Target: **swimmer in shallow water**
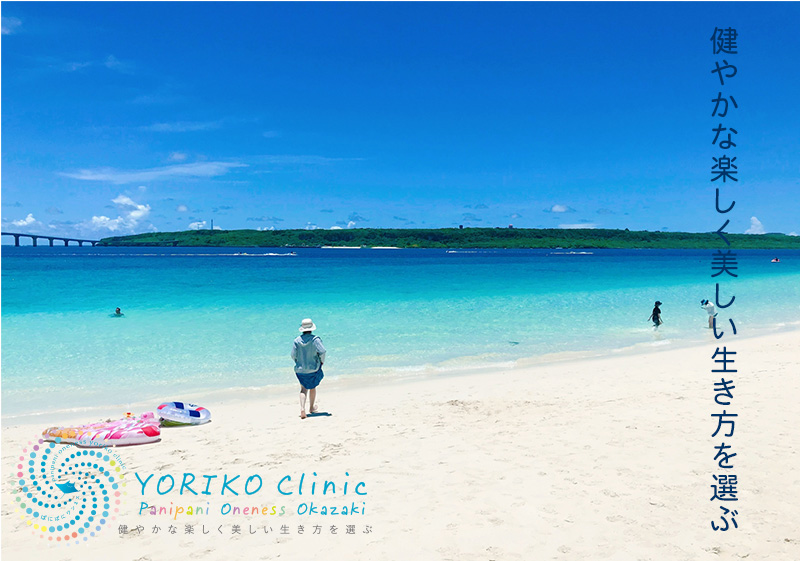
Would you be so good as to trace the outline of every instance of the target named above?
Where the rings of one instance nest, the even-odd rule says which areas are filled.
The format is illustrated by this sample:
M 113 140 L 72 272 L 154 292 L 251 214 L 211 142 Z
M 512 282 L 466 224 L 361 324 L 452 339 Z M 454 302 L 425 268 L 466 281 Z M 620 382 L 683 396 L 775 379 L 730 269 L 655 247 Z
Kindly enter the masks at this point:
M 124 317 L 124 315 L 121 311 L 121 308 L 117 307 L 114 312 L 113 317 Z
M 661 311 L 659 306 L 663 304 L 659 301 L 656 301 L 654 305 L 653 311 L 648 319 L 648 320 L 652 320 L 654 325 L 654 329 L 658 329 L 658 328 L 663 322 L 661 319 Z
M 713 321 L 717 314 L 716 312 L 715 305 L 705 298 L 704 300 L 701 300 L 701 307 L 707 311 L 708 315 L 708 328 L 711 329 L 713 328 Z

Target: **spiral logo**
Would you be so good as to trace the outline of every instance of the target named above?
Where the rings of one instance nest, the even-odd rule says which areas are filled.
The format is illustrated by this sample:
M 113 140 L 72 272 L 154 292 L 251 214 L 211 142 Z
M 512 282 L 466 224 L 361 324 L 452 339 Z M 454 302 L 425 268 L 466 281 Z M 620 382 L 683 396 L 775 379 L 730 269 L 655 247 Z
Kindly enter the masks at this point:
M 85 542 L 102 530 L 109 520 L 116 520 L 125 484 L 122 471 L 125 467 L 116 451 L 106 449 L 82 449 L 70 444 L 61 444 L 61 439 L 56 437 L 55 442 L 46 442 L 41 439 L 25 447 L 17 465 L 16 510 L 36 535 L 43 539 L 67 544 Z

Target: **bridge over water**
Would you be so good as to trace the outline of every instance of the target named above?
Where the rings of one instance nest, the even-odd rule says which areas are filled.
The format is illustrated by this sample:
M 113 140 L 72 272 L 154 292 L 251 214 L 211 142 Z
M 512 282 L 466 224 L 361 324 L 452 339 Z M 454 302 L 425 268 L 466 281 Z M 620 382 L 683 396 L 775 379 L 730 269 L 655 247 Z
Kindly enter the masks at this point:
M 5 236 L 13 236 L 15 241 L 14 245 L 19 246 L 20 245 L 19 241 L 21 237 L 32 239 L 32 246 L 37 247 L 39 238 L 40 239 L 49 241 L 49 246 L 53 247 L 55 241 L 63 242 L 64 246 L 68 246 L 71 242 L 75 242 L 82 247 L 86 243 L 90 244 L 94 247 L 100 240 L 96 240 L 80 239 L 64 237 L 24 233 L 4 232 L 0 232 L 0 235 Z

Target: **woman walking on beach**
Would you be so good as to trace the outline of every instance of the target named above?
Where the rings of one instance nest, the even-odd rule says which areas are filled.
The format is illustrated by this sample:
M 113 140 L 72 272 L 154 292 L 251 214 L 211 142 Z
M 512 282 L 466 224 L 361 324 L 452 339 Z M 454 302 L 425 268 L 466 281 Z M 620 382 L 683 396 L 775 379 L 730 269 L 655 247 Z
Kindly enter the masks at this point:
M 656 301 L 654 305 L 653 311 L 648 319 L 648 320 L 652 320 L 654 325 L 654 329 L 658 329 L 658 328 L 663 322 L 661 319 L 661 311 L 659 306 L 663 304 L 659 301 Z
M 307 393 L 309 398 L 309 413 L 316 413 L 318 408 L 315 404 L 316 390 L 324 375 L 322 369 L 326 353 L 325 349 L 320 338 L 312 334 L 316 327 L 311 319 L 307 318 L 303 320 L 299 329 L 301 333 L 294 341 L 291 356 L 295 363 L 295 371 L 297 378 L 301 385 L 300 396 L 301 413 L 300 417 L 304 419 L 307 417 L 305 408 Z

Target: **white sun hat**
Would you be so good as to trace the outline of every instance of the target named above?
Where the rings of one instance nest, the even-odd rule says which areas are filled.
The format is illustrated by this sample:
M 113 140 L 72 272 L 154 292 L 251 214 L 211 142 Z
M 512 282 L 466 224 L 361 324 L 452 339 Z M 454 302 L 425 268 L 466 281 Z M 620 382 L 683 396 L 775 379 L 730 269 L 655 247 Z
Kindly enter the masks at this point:
M 310 318 L 302 319 L 301 326 L 299 329 L 300 332 L 307 332 L 316 330 L 316 326 Z

